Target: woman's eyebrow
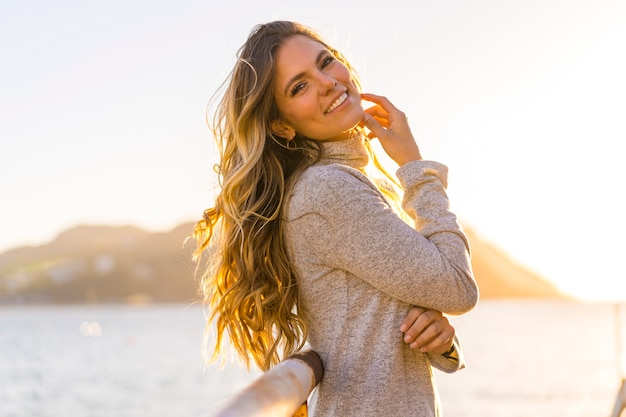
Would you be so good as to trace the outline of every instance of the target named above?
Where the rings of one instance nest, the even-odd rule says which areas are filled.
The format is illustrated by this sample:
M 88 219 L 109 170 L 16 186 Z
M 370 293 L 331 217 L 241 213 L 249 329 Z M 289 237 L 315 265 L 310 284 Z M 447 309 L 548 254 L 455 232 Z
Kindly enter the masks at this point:
M 298 79 L 302 77 L 306 74 L 306 71 L 302 71 L 291 78 L 287 83 L 285 88 L 284 93 L 287 97 L 289 94 L 289 87 Z M 315 63 L 319 62 L 325 54 L 330 52 L 326 49 L 324 49 L 319 52 L 317 56 L 316 55 Z

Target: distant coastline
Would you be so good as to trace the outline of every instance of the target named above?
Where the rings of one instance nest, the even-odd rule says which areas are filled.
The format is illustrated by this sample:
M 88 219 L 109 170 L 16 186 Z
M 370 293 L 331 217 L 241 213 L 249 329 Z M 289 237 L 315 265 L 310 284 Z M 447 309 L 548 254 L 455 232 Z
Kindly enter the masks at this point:
M 167 232 L 149 232 L 133 226 L 77 226 L 62 233 L 50 243 L 34 247 L 19 247 L 0 254 L 0 304 L 93 304 L 118 303 L 139 305 L 155 303 L 180 302 L 193 302 L 198 300 L 197 289 L 196 266 L 191 257 L 195 245 L 194 241 L 185 242 L 192 232 L 194 224 L 190 222 L 181 225 Z M 549 281 L 517 264 L 495 247 L 485 242 L 471 229 L 466 229 L 472 249 L 472 264 L 479 286 L 482 299 L 499 298 L 565 298 Z

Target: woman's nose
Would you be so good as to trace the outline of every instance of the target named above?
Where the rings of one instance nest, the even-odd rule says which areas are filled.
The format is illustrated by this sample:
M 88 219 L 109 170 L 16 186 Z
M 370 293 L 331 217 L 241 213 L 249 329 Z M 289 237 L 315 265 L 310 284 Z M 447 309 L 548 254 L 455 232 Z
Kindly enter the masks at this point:
M 320 71 L 318 74 L 318 81 L 321 93 L 325 93 L 334 89 L 337 83 L 337 81 L 332 77 L 325 73 Z

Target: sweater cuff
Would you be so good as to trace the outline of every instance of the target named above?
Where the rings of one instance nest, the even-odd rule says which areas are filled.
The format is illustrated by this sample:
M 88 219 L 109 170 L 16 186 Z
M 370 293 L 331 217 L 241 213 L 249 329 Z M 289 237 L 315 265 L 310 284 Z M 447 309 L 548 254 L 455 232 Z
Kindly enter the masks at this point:
M 434 161 L 417 160 L 409 162 L 398 168 L 396 175 L 404 189 L 413 184 L 418 184 L 430 180 L 433 176 L 439 178 L 444 188 L 447 188 L 448 168 L 447 166 L 441 163 Z
M 454 350 L 445 354 L 428 354 L 432 366 L 445 373 L 452 373 L 464 368 L 465 364 L 462 353 L 460 343 L 457 337 L 455 335 L 453 344 Z

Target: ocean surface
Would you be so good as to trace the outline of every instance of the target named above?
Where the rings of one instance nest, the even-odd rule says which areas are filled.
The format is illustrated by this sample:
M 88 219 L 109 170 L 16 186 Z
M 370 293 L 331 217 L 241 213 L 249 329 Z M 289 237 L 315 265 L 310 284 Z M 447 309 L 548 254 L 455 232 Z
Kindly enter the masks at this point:
M 248 373 L 240 366 L 232 365 L 222 369 L 215 366 L 205 367 L 201 356 L 201 344 L 205 318 L 202 308 L 196 305 L 174 304 L 142 307 L 116 306 L 0 307 L 0 417 L 162 417 L 208 416 L 238 391 L 259 376 L 257 372 Z M 451 319 L 464 346 L 467 368 L 452 375 L 436 372 L 445 417 L 610 417 L 623 374 L 621 332 L 626 332 L 626 309 L 609 303 L 582 303 L 567 301 L 516 301 L 482 301 L 478 308 L 469 314 Z

